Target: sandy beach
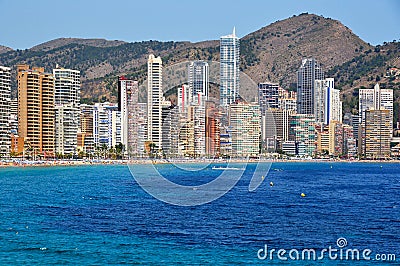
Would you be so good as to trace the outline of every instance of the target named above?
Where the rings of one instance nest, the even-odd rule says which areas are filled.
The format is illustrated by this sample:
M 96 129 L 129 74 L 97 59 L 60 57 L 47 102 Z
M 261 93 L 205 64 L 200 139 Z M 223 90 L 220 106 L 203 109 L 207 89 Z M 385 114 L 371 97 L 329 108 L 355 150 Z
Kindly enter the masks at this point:
M 141 164 L 172 164 L 176 163 L 180 164 L 185 163 L 206 163 L 210 164 L 213 163 L 256 163 L 260 162 L 281 163 L 291 163 L 295 162 L 310 163 L 400 163 L 400 160 L 395 159 L 387 160 L 360 160 L 356 159 L 352 160 L 332 159 L 301 159 L 297 158 L 291 159 L 260 159 L 262 160 L 254 159 L 243 159 L 233 158 L 229 160 L 223 159 L 152 159 L 145 159 L 123 160 L 52 160 L 31 161 L 27 160 L 4 160 L 0 161 L 0 167 L 41 167 L 64 166 L 74 166 L 97 165 L 118 165 Z

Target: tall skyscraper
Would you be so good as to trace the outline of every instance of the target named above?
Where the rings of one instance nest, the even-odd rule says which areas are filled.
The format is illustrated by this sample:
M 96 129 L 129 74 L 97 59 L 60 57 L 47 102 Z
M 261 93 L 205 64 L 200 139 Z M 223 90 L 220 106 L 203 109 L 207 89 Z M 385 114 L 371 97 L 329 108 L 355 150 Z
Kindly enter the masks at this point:
M 166 156 L 171 157 L 176 157 L 178 154 L 179 130 L 179 112 L 178 107 L 172 105 L 168 106 L 164 106 L 162 115 L 163 117 L 162 129 L 163 131 L 162 139 L 163 143 L 163 152 Z
M 323 80 L 324 78 L 323 72 L 320 65 L 316 60 L 312 58 L 313 59 L 303 59 L 300 67 L 297 73 L 297 113 L 302 114 L 314 114 L 314 106 L 315 80 Z
M 11 87 L 11 69 L 8 67 L 0 66 L 0 157 L 9 156 L 11 142 L 10 133 L 9 120 L 11 119 L 10 114 Z
M 147 125 L 148 135 L 148 140 L 155 144 L 157 150 L 162 149 L 162 109 L 163 101 L 162 78 L 162 61 L 160 57 L 156 57 L 150 53 L 148 61 L 148 76 L 147 99 L 147 104 L 148 112 L 147 117 L 148 121 Z
M 44 72 L 44 68 L 37 68 L 29 69 L 29 65 L 17 65 L 18 79 L 18 133 L 19 137 L 23 138 L 25 145 L 29 151 L 31 151 L 33 156 L 42 153 L 44 157 L 54 154 L 54 95 L 54 78 L 52 74 Z
M 235 103 L 239 96 L 240 80 L 239 76 L 240 72 L 239 68 L 240 64 L 240 45 L 239 38 L 235 34 L 235 27 L 232 34 L 225 36 L 220 37 L 220 102 L 221 106 L 227 106 L 233 103 Z
M 124 146 L 126 152 L 133 147 L 129 147 L 130 143 L 129 142 L 130 134 L 137 136 L 137 129 L 132 129 L 137 125 L 132 118 L 137 111 L 138 97 L 138 82 L 136 81 L 130 80 L 123 76 L 118 77 L 118 109 L 121 113 L 121 142 Z M 134 147 L 133 150 L 137 150 L 137 147 Z
M 55 152 L 63 154 L 75 154 L 77 151 L 77 137 L 80 120 L 80 73 L 78 70 L 66 69 L 58 67 L 53 70 L 55 89 Z
M 67 103 L 65 104 L 56 104 L 55 107 L 55 152 L 59 154 L 66 155 L 73 155 L 77 153 L 77 143 L 79 124 L 80 117 L 79 112 L 79 108 L 75 107 L 72 103 Z
M 209 92 L 209 66 L 207 62 L 203 61 L 194 61 L 189 63 L 188 70 L 188 84 L 191 89 L 192 94 L 193 94 L 192 98 L 200 97 L 204 97 L 205 99 L 203 100 L 208 100 Z
M 80 70 L 66 69 L 57 66 L 57 68 L 53 69 L 54 80 L 55 88 L 55 104 L 61 104 L 72 103 L 72 105 L 79 108 L 80 104 Z
M 340 99 L 340 91 L 334 88 L 334 78 L 327 78 L 322 80 L 315 80 L 314 93 L 314 112 L 316 123 L 321 123 L 327 125 L 332 121 L 342 121 L 342 103 Z
M 359 149 L 361 155 L 369 159 L 390 157 L 390 142 L 392 134 L 392 129 L 389 127 L 392 121 L 392 117 L 389 110 L 381 109 L 383 110 L 375 110 L 365 110 L 365 120 L 361 127 L 362 129 L 362 136 L 363 140 Z
M 193 115 L 192 114 L 193 119 L 194 135 L 194 153 L 195 157 L 205 156 L 206 152 L 206 141 L 205 122 L 206 118 L 205 107 L 204 105 L 194 105 L 192 109 Z
M 147 137 L 147 104 L 145 103 L 138 103 L 137 110 L 137 114 L 136 112 L 132 119 L 135 119 L 137 124 L 137 135 L 138 135 L 137 139 L 134 139 L 130 140 L 130 142 L 129 147 L 133 149 L 131 150 L 132 154 L 137 154 L 137 156 L 143 156 L 145 153 L 145 144 L 148 138 Z M 136 147 L 138 147 L 136 151 L 132 148 Z M 132 142 L 136 142 L 136 144 L 134 143 Z
M 206 110 L 205 119 L 205 127 L 206 151 L 206 155 L 211 156 L 217 155 L 220 151 L 220 113 L 215 102 L 211 101 L 207 101 L 205 105 Z
M 261 132 L 260 123 L 260 109 L 258 104 L 238 103 L 236 104 L 231 104 L 229 108 L 229 124 L 232 131 L 231 135 L 232 139 L 232 156 L 242 157 L 253 156 L 258 156 L 260 148 L 260 136 Z
M 81 104 L 80 107 L 80 126 L 78 132 L 78 136 L 77 147 L 79 151 L 88 152 L 92 152 L 94 149 L 93 126 L 94 118 L 93 120 L 94 111 L 94 107 L 93 105 Z

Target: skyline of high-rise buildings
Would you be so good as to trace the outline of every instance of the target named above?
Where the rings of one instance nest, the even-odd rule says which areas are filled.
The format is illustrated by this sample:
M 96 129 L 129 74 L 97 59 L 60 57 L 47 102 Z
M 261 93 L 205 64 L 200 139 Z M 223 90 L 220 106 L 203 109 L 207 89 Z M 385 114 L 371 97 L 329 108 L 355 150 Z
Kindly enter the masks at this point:
M 234 29 L 232 34 L 220 37 L 221 54 L 219 84 L 213 83 L 210 89 L 209 65 L 207 61 L 197 60 L 188 62 L 185 70 L 175 74 L 186 74 L 186 78 L 172 88 L 170 83 L 165 84 L 170 101 L 165 99 L 163 87 L 163 63 L 161 57 L 150 54 L 147 63 L 147 99 L 143 101 L 138 82 L 122 76 L 118 77 L 118 103 L 103 102 L 80 106 L 80 71 L 55 67 L 52 73 L 46 73 L 42 67 L 31 68 L 27 65 L 18 65 L 18 109 L 3 85 L 11 82 L 2 82 L 0 108 L 8 119 L 0 118 L 0 129 L 7 133 L 7 138 L 0 139 L 0 152 L 4 154 L 10 151 L 36 156 L 56 156 L 68 155 L 75 156 L 79 153 L 90 153 L 98 151 L 99 147 L 111 149 L 122 148 L 122 156 L 143 156 L 148 155 L 169 157 L 237 157 L 256 156 L 261 153 L 279 152 L 299 156 L 318 156 L 325 155 L 354 157 L 356 144 L 360 155 L 375 156 L 388 156 L 387 147 L 391 137 L 376 138 L 374 128 L 367 124 L 372 123 L 377 127 L 388 124 L 391 133 L 393 126 L 393 89 L 380 89 L 377 83 L 373 89 L 359 89 L 359 113 L 347 115 L 343 120 L 341 97 L 333 78 L 325 77 L 319 62 L 313 58 L 303 59 L 297 73 L 297 91 L 287 90 L 274 83 L 267 81 L 258 83 L 258 96 L 248 102 L 240 96 L 239 69 L 240 45 Z M 219 97 L 217 101 L 208 96 L 216 96 L 215 85 L 219 86 Z M 386 151 L 376 153 L 376 142 Z M 367 153 L 368 149 L 375 150 L 375 154 Z M 168 68 L 165 75 L 174 74 Z M 171 89 L 176 89 L 176 94 L 170 95 Z M 377 121 L 378 113 L 381 120 Z M 18 114 L 18 119 L 12 118 Z

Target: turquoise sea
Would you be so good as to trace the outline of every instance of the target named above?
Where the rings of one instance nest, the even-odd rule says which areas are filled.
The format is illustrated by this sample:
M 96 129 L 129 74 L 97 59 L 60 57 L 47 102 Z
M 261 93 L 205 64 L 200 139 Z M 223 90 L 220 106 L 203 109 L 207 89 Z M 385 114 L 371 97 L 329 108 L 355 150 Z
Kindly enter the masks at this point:
M 269 250 L 313 249 L 318 252 L 331 246 L 338 249 L 337 240 L 344 237 L 346 244 L 342 249 L 371 249 L 371 261 L 359 260 L 358 264 L 381 264 L 374 255 L 395 254 L 397 261 L 384 261 L 392 265 L 400 263 L 400 164 L 382 163 L 311 163 L 273 163 L 270 171 L 259 188 L 253 192 L 249 192 L 248 187 L 255 164 L 249 164 L 244 175 L 232 190 L 220 198 L 204 205 L 188 207 L 169 205 L 154 198 L 143 190 L 131 175 L 127 166 L 98 166 L 15 168 L 0 168 L 0 265 L 47 265 L 51 264 L 86 265 L 140 264 L 147 265 L 248 265 L 259 264 L 312 264 L 313 260 L 279 260 L 275 252 L 273 259 L 260 260 L 256 253 L 267 245 Z M 158 165 L 159 170 L 171 180 L 186 185 L 200 185 L 215 177 L 216 171 L 207 166 L 203 171 L 182 171 L 171 165 Z M 343 259 L 330 260 L 326 255 L 319 263 L 337 265 L 351 263 Z

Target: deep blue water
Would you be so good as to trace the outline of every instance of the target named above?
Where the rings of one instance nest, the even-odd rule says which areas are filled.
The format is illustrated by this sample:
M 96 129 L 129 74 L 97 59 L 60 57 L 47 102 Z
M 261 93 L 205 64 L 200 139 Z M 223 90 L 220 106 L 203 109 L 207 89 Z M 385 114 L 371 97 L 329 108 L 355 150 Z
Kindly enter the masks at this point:
M 127 166 L 92 166 L 37 168 L 0 168 L 0 264 L 46 265 L 51 264 L 94 265 L 117 264 L 172 265 L 180 264 L 217 265 L 282 263 L 275 255 L 274 259 L 259 260 L 256 252 L 267 244 L 269 249 L 310 249 L 321 250 L 330 246 L 335 247 L 338 237 L 345 237 L 348 243 L 346 248 L 369 249 L 375 254 L 395 254 L 398 264 L 400 260 L 400 165 L 385 163 L 274 163 L 261 186 L 255 192 L 248 192 L 248 185 L 255 165 L 249 165 L 244 176 L 232 190 L 217 200 L 201 206 L 188 207 L 174 206 L 161 202 L 149 195 L 139 186 L 131 175 Z M 200 172 L 183 173 L 167 165 L 159 165 L 160 170 L 177 183 L 199 185 L 214 178 L 216 171 L 210 169 Z M 346 261 L 331 261 L 326 258 L 323 263 L 346 264 Z M 312 262 L 296 261 L 300 266 Z M 268 185 L 272 181 L 275 186 Z

